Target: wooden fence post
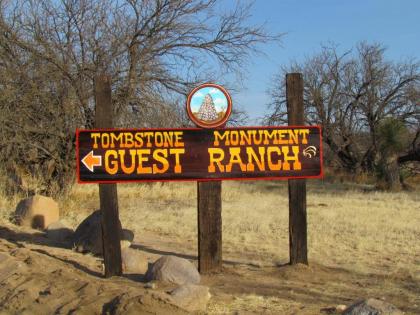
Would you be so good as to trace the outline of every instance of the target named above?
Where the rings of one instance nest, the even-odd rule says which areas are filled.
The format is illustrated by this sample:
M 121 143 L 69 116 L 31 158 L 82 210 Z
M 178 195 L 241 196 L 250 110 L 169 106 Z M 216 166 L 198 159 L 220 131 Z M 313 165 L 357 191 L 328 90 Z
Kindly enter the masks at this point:
M 221 197 L 221 189 L 222 185 L 221 181 L 199 182 L 197 184 L 198 212 L 198 256 L 199 270 L 201 274 L 220 271 L 222 267 L 222 236 Z
M 116 184 L 99 184 L 100 209 L 102 216 L 101 226 L 102 228 L 103 253 L 105 270 L 105 277 L 119 276 L 122 275 L 122 267 L 120 241 L 119 218 L 118 203 L 117 188 Z M 113 115 L 111 97 L 111 78 L 107 75 L 100 75 L 95 78 L 95 128 L 113 128 Z
M 289 205 L 289 244 L 290 264 L 295 264 L 299 263 L 308 264 L 307 251 L 307 225 L 306 202 L 306 179 L 288 179 Z M 286 92 L 288 116 L 288 121 L 289 125 L 304 125 L 303 87 L 302 73 L 291 73 L 286 75 Z

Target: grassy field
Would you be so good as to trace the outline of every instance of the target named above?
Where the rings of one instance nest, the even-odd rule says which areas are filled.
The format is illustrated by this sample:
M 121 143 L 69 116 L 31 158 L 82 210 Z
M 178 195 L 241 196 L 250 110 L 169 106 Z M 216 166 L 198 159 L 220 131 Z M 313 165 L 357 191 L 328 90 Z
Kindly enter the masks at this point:
M 416 191 L 408 193 L 366 192 L 354 185 L 336 184 L 308 181 L 307 207 L 308 219 L 309 254 L 310 260 L 329 265 L 337 265 L 365 270 L 404 267 L 418 267 L 420 262 L 420 194 Z M 285 264 L 288 260 L 288 210 L 287 183 L 276 181 L 242 182 L 223 182 L 223 208 L 222 212 L 223 228 L 223 253 L 253 252 L 256 259 L 265 264 Z M 182 243 L 196 242 L 197 224 L 196 211 L 196 183 L 155 183 L 157 184 L 118 185 L 121 222 L 124 226 L 135 231 L 140 237 L 143 232 L 150 232 L 173 238 Z M 97 185 L 77 185 L 69 197 L 60 201 L 66 222 L 74 227 L 90 212 L 99 206 Z
M 414 288 L 410 303 L 420 303 L 414 296 L 420 292 L 420 191 L 394 193 L 371 191 L 367 186 L 348 184 L 337 184 L 311 180 L 308 184 L 307 204 L 309 249 L 309 260 L 311 265 L 323 267 L 316 272 L 329 272 L 325 268 L 339 268 L 360 275 L 375 275 L 403 281 L 409 278 Z M 222 212 L 223 228 L 223 258 L 266 268 L 281 266 L 288 262 L 288 202 L 286 181 L 233 182 L 225 181 L 223 185 L 223 208 Z M 133 230 L 136 236 L 135 241 L 140 244 L 145 236 L 166 240 L 176 247 L 175 251 L 194 255 L 196 251 L 197 228 L 196 203 L 196 183 L 156 183 L 156 184 L 118 185 L 120 216 L 123 226 Z M 65 222 L 74 228 L 89 213 L 99 206 L 97 185 L 76 185 L 70 196 L 59 200 Z M 222 306 L 230 305 L 230 310 L 238 309 L 250 303 L 259 307 L 268 304 L 272 307 L 284 305 L 279 297 L 249 292 L 238 296 L 227 304 L 217 303 L 209 307 L 216 313 L 224 312 Z M 7 219 L 17 200 L 3 200 L 0 205 L 2 218 Z M 398 296 L 399 288 L 389 287 L 388 291 Z M 420 307 L 416 304 L 409 306 L 416 309 Z
M 309 254 L 311 261 L 321 262 L 326 265 L 338 265 L 362 270 L 397 268 L 418 269 L 420 262 L 420 195 L 418 191 L 394 193 L 368 191 L 355 185 L 326 183 L 319 181 L 308 181 L 307 207 L 308 219 Z M 254 253 L 255 259 L 265 264 L 285 264 L 288 260 L 288 212 L 287 181 L 230 182 L 226 180 L 223 184 L 222 194 L 223 246 L 224 253 Z M 145 232 L 171 237 L 182 243 L 196 242 L 197 229 L 196 204 L 196 183 L 155 183 L 131 185 L 123 184 L 118 186 L 120 216 L 123 226 L 133 230 L 138 237 Z M 99 207 L 97 185 L 76 185 L 69 196 L 59 200 L 62 215 L 67 224 L 75 228 L 87 214 Z M 18 201 L 18 197 L 10 200 L 1 197 L 0 207 L 2 220 L 7 219 Z

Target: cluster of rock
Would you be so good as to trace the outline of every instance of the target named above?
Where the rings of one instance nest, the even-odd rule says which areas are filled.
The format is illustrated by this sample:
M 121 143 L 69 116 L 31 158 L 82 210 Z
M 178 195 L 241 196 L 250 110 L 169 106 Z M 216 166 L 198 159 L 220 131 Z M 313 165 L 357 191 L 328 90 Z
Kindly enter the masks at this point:
M 212 98 L 210 94 L 206 94 L 202 103 L 199 109 L 197 116 L 200 120 L 207 121 L 212 121 L 217 119 L 218 115 Z
M 122 265 L 124 273 L 134 273 L 145 274 L 146 288 L 156 288 L 159 282 L 176 285 L 175 289 L 169 292 L 169 298 L 175 304 L 189 311 L 204 311 L 211 296 L 208 287 L 200 285 L 201 277 L 196 267 L 188 260 L 174 256 L 163 256 L 146 268 L 147 264 L 140 251 L 130 248 L 135 234 L 131 231 L 123 228 L 119 222 L 121 245 Z M 52 198 L 37 195 L 23 200 L 17 206 L 14 219 L 18 225 L 44 230 L 46 237 L 64 247 L 70 247 L 77 252 L 94 254 L 99 256 L 103 255 L 101 219 L 101 211 L 97 210 L 84 219 L 74 231 L 61 222 L 58 204 Z
M 14 220 L 18 225 L 44 230 L 48 238 L 54 241 L 71 246 L 78 252 L 84 253 L 89 252 L 95 255 L 102 255 L 102 242 L 101 213 L 99 209 L 95 211 L 82 221 L 75 231 L 65 225 L 60 219 L 60 213 L 58 203 L 51 198 L 39 195 L 37 195 L 21 200 L 18 204 L 15 211 Z M 134 232 L 122 228 L 119 221 L 121 244 L 123 248 L 129 247 L 134 237 Z

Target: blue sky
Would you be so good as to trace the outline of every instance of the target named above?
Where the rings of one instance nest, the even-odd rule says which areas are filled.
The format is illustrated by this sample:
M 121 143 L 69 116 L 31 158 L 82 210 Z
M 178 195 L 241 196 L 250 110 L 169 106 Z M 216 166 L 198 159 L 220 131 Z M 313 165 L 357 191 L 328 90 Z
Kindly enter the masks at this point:
M 339 45 L 338 49 L 344 51 L 354 47 L 359 41 L 366 41 L 370 43 L 381 43 L 387 48 L 386 56 L 389 60 L 398 61 L 411 57 L 419 59 L 420 49 L 420 0 L 255 0 L 250 21 L 257 24 L 265 23 L 267 29 L 274 33 L 285 33 L 281 44 L 270 44 L 260 47 L 266 56 L 258 55 L 253 57 L 251 63 L 245 66 L 246 72 L 244 76 L 243 89 L 239 92 L 232 95 L 234 107 L 239 104 L 246 110 L 252 119 L 263 116 L 266 111 L 266 105 L 270 101 L 266 91 L 270 85 L 274 74 L 279 71 L 281 65 L 288 65 L 291 60 L 301 61 L 319 51 L 321 44 L 332 42 Z M 232 6 L 234 0 L 225 0 L 224 5 L 228 8 Z

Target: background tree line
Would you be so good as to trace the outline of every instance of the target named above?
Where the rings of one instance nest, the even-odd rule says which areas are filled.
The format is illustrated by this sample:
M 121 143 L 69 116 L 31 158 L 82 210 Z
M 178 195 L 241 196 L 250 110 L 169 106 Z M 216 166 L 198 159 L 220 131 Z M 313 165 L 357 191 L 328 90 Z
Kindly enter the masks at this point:
M 212 81 L 224 83 L 225 73 L 243 73 L 244 65 L 251 55 L 258 51 L 258 44 L 280 39 L 269 34 L 260 26 L 247 25 L 252 6 L 239 3 L 230 10 L 221 12 L 218 0 L 36 0 L 0 1 L 0 170 L 7 177 L 6 188 L 13 194 L 16 188 L 54 194 L 66 191 L 74 181 L 75 157 L 75 129 L 93 127 L 94 107 L 94 77 L 105 72 L 112 76 L 114 115 L 117 127 L 140 127 L 183 126 L 190 124 L 183 107 L 186 95 L 193 86 L 203 82 Z M 419 64 L 414 59 L 398 63 L 386 60 L 382 45 L 361 43 L 355 49 L 340 54 L 335 46 L 325 47 L 317 54 L 300 63 L 294 63 L 283 68 L 276 78 L 271 94 L 273 100 L 267 120 L 270 124 L 282 124 L 286 121 L 285 100 L 284 75 L 288 72 L 303 72 L 305 85 L 305 104 L 308 124 L 321 124 L 330 164 L 353 173 L 372 173 L 389 188 L 400 187 L 400 166 L 419 160 L 419 95 Z M 246 113 L 236 110 L 231 120 L 231 124 L 244 124 Z
M 217 0 L 59 0 L 24 0 L 14 1 L 0 0 L 0 163 L 9 180 L 7 187 L 12 194 L 17 186 L 26 190 L 34 189 L 47 194 L 54 194 L 65 191 L 74 182 L 75 156 L 75 128 L 93 128 L 94 107 L 94 79 L 97 74 L 108 73 L 112 78 L 113 102 L 116 127 L 140 127 L 181 126 L 189 123 L 184 113 L 185 96 L 192 87 L 202 82 L 213 81 L 223 82 L 223 75 L 227 73 L 240 73 L 248 57 L 257 50 L 257 44 L 272 40 L 278 40 L 279 36 L 269 36 L 261 26 L 248 26 L 247 21 L 251 7 L 239 3 L 229 12 L 220 12 Z M 244 116 L 243 112 L 237 111 L 233 117 L 233 123 L 240 123 Z M 31 178 L 35 180 L 34 187 L 27 181 Z
M 270 113 L 265 120 L 270 124 L 284 124 L 287 120 L 285 89 L 284 78 L 286 73 L 301 72 L 304 78 L 304 101 L 307 123 L 321 125 L 323 138 L 326 145 L 327 162 L 335 169 L 339 168 L 354 174 L 367 173 L 376 175 L 379 186 L 389 189 L 400 189 L 404 184 L 401 168 L 409 162 L 416 161 L 414 172 L 419 172 L 418 165 L 420 158 L 420 72 L 419 63 L 415 60 L 407 60 L 403 62 L 393 62 L 385 59 L 385 48 L 379 44 L 370 44 L 362 42 L 353 49 L 340 54 L 336 45 L 322 47 L 320 52 L 300 63 L 294 62 L 283 68 L 275 78 L 273 86 L 269 92 L 272 98 Z

